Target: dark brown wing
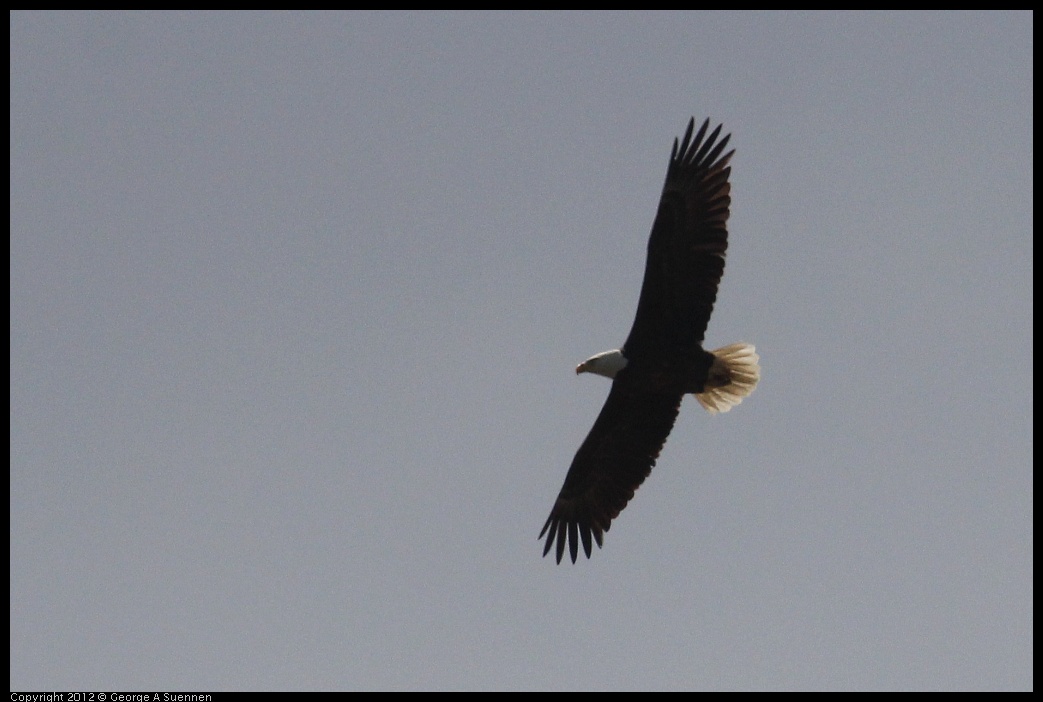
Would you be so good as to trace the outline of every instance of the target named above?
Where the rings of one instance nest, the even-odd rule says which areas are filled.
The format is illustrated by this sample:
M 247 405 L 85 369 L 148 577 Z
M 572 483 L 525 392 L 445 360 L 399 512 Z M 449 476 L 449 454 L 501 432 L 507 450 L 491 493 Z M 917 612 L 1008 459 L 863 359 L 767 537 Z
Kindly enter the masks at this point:
M 729 163 L 734 151 L 721 156 L 730 138 L 726 136 L 718 142 L 721 125 L 706 137 L 709 121 L 705 121 L 693 139 L 694 119 L 692 119 L 680 144 L 675 140 L 661 199 L 648 243 L 645 274 L 634 323 L 624 346 L 624 353 L 629 359 L 646 358 L 664 347 L 677 346 L 688 348 L 701 345 L 713 307 L 724 268 L 730 200 Z
M 592 429 L 576 454 L 559 495 L 540 536 L 547 534 L 544 557 L 557 542 L 556 559 L 561 562 L 567 539 L 572 561 L 576 562 L 580 538 L 588 559 L 592 550 L 592 537 L 601 547 L 603 532 L 608 530 L 611 522 L 622 510 L 651 471 L 678 415 L 682 397 L 653 393 L 642 384 L 630 382 L 625 369 L 617 375 L 605 404 Z

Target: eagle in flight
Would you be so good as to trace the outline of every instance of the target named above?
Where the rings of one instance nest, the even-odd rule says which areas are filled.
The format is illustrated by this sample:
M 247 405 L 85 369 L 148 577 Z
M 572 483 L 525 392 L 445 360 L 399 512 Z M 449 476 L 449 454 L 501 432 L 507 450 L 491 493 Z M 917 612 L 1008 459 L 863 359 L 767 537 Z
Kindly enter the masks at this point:
M 726 412 L 753 392 L 760 375 L 759 358 L 752 344 L 738 343 L 708 352 L 701 347 L 724 269 L 730 201 L 729 164 L 735 150 L 723 154 L 731 135 L 718 140 L 722 125 L 707 135 L 709 119 L 695 133 L 693 117 L 680 143 L 675 138 L 660 202 L 648 242 L 644 278 L 633 325 L 623 347 L 594 355 L 577 366 L 576 373 L 592 372 L 614 380 L 606 402 L 572 462 L 563 485 L 539 538 L 546 536 L 544 557 L 556 546 L 556 560 L 560 564 L 567 543 L 572 561 L 576 562 L 580 541 L 589 559 L 594 541 L 601 548 L 604 534 L 651 471 L 676 420 L 683 397 L 690 392 L 709 413 Z

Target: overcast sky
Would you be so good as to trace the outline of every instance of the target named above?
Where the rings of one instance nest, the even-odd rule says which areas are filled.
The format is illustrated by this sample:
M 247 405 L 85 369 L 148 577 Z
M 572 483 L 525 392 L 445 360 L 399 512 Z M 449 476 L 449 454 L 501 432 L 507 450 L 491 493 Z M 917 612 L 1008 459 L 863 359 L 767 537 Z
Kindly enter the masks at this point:
M 1024 13 L 361 14 L 19 13 L 11 14 L 11 689 L 1031 689 L 1033 682 L 1032 14 Z M 755 342 L 764 376 L 755 394 L 727 415 L 712 417 L 688 399 L 657 466 L 590 560 L 556 566 L 537 539 L 573 456 L 601 407 L 610 381 L 573 372 L 579 360 L 622 343 L 634 315 L 648 238 L 672 143 L 692 116 L 722 122 L 734 145 L 729 258 L 706 343 Z

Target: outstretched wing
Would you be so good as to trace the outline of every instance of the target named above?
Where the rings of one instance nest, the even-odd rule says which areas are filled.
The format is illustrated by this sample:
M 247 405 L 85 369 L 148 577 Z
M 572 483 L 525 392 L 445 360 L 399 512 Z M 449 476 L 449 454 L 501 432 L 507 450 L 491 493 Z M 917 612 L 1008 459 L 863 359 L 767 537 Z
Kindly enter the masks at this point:
M 592 550 L 592 538 L 601 547 L 603 532 L 608 530 L 611 522 L 622 510 L 651 471 L 678 415 L 682 397 L 652 392 L 645 386 L 631 382 L 625 368 L 617 375 L 605 404 L 592 429 L 576 454 L 559 495 L 539 538 L 547 535 L 544 557 L 557 542 L 556 557 L 560 564 L 567 540 L 572 561 L 576 561 L 580 539 L 588 559 Z
M 645 274 L 634 323 L 623 348 L 626 356 L 632 360 L 654 352 L 665 345 L 689 348 L 701 345 L 713 307 L 724 268 L 730 200 L 729 162 L 735 150 L 721 156 L 730 138 L 730 134 L 718 141 L 721 125 L 707 136 L 708 119 L 693 138 L 694 118 L 689 124 L 680 145 L 675 139 L 661 199 L 648 243 Z

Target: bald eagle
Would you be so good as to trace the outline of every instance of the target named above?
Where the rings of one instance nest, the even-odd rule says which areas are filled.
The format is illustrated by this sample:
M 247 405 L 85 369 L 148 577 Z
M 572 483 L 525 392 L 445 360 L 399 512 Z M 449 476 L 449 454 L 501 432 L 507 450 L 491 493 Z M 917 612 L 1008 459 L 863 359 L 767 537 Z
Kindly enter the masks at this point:
M 674 140 L 663 191 L 648 243 L 645 273 L 633 326 L 622 348 L 597 354 L 578 365 L 575 373 L 593 373 L 613 379 L 610 393 L 588 436 L 579 448 L 539 538 L 546 536 L 544 557 L 556 543 L 556 560 L 560 564 L 566 544 L 575 563 L 580 540 L 589 559 L 593 540 L 601 548 L 604 534 L 651 471 L 676 420 L 683 397 L 690 392 L 709 413 L 726 412 L 753 391 L 761 374 L 754 345 L 738 343 L 708 352 L 701 347 L 724 269 L 730 201 L 729 162 L 735 150 L 722 155 L 731 135 L 719 140 L 720 125 L 707 136 L 708 119 L 694 135 L 694 117 L 680 142 Z

